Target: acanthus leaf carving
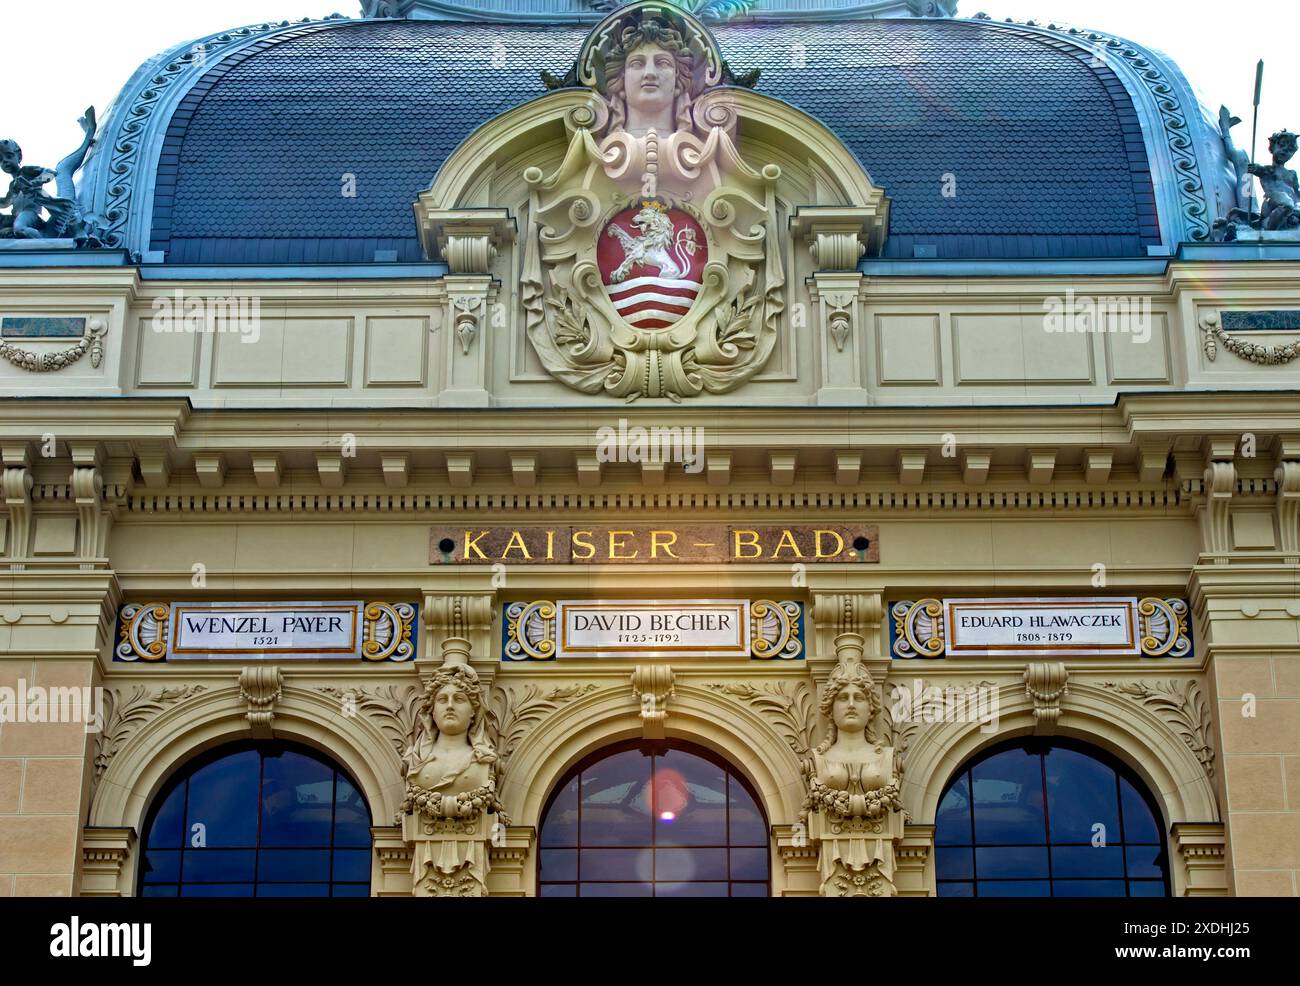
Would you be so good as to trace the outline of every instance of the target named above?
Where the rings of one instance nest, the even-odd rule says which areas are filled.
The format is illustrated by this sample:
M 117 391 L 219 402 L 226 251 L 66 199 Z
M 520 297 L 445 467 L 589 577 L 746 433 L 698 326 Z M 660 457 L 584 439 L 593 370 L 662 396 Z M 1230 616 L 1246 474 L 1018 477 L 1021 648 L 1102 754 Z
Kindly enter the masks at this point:
M 388 685 L 369 688 L 324 686 L 315 690 L 341 702 L 344 715 L 365 714 L 391 743 L 400 757 L 414 739 L 417 711 L 423 694 L 417 685 L 400 686 Z
M 768 682 L 759 687 L 746 682 L 714 682 L 706 685 L 709 689 L 752 706 L 778 732 L 794 754 L 801 758 L 807 756 L 814 743 L 817 719 L 817 712 L 810 686 L 804 683 Z
M 594 682 L 552 687 L 544 690 L 533 683 L 516 689 L 497 685 L 493 690 L 488 705 L 488 721 L 503 770 L 517 746 L 530 731 L 562 706 L 579 698 L 586 697 L 599 688 Z
M 134 686 L 124 698 L 125 689 L 105 689 L 103 693 L 104 724 L 96 745 L 92 788 L 97 785 L 118 752 L 136 729 L 171 706 L 197 695 L 205 690 L 205 685 L 195 684 L 152 688 L 142 685 Z
M 1209 706 L 1202 693 L 1200 684 L 1194 679 L 1160 682 L 1149 681 L 1101 682 L 1103 687 L 1149 708 L 1177 733 L 1211 779 L 1215 776 L 1215 754 L 1210 739 L 1212 724 Z

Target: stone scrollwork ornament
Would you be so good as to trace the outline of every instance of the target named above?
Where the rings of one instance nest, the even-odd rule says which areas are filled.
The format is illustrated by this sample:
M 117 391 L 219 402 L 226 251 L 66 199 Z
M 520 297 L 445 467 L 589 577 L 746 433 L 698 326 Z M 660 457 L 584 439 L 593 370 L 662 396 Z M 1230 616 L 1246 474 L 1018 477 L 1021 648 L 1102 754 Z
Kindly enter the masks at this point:
M 828 724 L 827 736 L 801 764 L 807 789 L 800 820 L 807 825 L 809 842 L 819 847 L 822 897 L 895 896 L 896 845 L 904 836 L 905 817 L 900 796 L 901 777 L 894 748 L 875 736 L 872 727 L 882 706 L 869 670 L 861 663 L 865 640 L 860 634 L 844 633 L 835 639 L 838 662 L 824 686 L 820 709 Z
M 414 734 L 402 757 L 406 791 L 399 815 L 405 841 L 413 844 L 412 861 L 413 892 L 415 896 L 487 896 L 488 851 L 497 826 L 509 824 L 497 798 L 498 756 L 488 732 L 488 712 L 477 673 L 465 663 L 456 663 L 457 653 L 433 674 L 418 708 Z
M 530 166 L 523 174 L 531 196 L 522 282 L 526 332 L 548 373 L 575 390 L 632 400 L 643 397 L 677 400 L 733 390 L 763 369 L 775 345 L 784 304 L 784 284 L 775 193 L 781 169 L 772 163 L 756 171 L 741 158 L 735 142 L 737 115 L 724 82 L 728 74 L 714 41 L 696 18 L 671 5 L 640 2 L 619 9 L 594 30 L 579 55 L 574 79 L 593 91 L 590 103 L 567 114 L 569 144 L 562 163 L 551 174 Z

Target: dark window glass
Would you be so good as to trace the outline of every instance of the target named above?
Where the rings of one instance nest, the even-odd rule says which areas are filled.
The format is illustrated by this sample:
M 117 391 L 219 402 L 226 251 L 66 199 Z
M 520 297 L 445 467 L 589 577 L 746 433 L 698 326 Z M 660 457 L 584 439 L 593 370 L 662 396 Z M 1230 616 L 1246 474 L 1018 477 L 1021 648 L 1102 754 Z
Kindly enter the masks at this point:
M 160 795 L 145 831 L 140 877 L 143 896 L 368 896 L 371 873 L 371 818 L 367 804 L 349 778 L 313 752 L 276 743 L 236 748 L 202 759 L 170 780 Z
M 1165 896 L 1168 892 L 1168 864 L 1157 811 L 1137 780 L 1125 766 L 1105 754 L 1067 742 L 1045 743 L 1038 741 L 994 748 L 964 766 L 944 790 L 936 817 L 935 860 L 939 896 Z
M 973 795 L 975 837 L 977 844 L 1046 844 L 1041 758 L 1015 747 L 971 767 L 970 782 Z
M 180 849 L 184 841 L 185 797 L 185 789 L 183 785 L 179 785 L 164 799 L 157 810 L 153 825 L 153 836 L 151 844 L 157 849 Z
M 579 765 L 558 787 L 544 813 L 541 829 L 538 878 L 540 896 L 670 897 L 763 896 L 770 895 L 770 857 L 767 822 L 755 798 L 736 772 L 712 753 L 684 746 L 635 744 L 609 749 Z
M 1119 814 L 1116 772 L 1108 766 L 1072 749 L 1054 748 L 1045 757 L 1046 780 L 1053 842 L 1089 843 L 1099 832 L 1108 844 L 1119 839 Z

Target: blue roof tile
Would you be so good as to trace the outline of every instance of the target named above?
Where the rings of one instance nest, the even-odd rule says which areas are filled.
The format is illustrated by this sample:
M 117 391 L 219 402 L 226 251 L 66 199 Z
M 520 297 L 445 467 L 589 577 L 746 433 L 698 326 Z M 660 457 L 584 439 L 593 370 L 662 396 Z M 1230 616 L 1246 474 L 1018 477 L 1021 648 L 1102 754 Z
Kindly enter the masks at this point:
M 915 245 L 933 245 L 939 257 L 1143 256 L 1159 240 L 1149 165 L 1132 100 L 1108 67 L 1091 64 L 1088 53 L 1034 33 L 969 21 L 903 20 L 852 22 L 748 23 L 715 29 L 725 56 L 736 69 L 762 68 L 758 89 L 822 120 L 839 135 L 893 202 L 888 256 L 912 256 Z M 172 119 L 159 169 L 152 244 L 173 262 L 370 261 L 376 249 L 396 249 L 401 261 L 422 260 L 411 205 L 455 147 L 481 123 L 544 92 L 537 73 L 544 67 L 561 75 L 572 62 L 586 32 L 567 27 L 380 21 L 338 24 L 260 43 L 213 68 L 195 87 Z M 957 197 L 943 196 L 945 174 L 956 177 Z M 343 196 L 344 175 L 355 176 L 356 197 Z

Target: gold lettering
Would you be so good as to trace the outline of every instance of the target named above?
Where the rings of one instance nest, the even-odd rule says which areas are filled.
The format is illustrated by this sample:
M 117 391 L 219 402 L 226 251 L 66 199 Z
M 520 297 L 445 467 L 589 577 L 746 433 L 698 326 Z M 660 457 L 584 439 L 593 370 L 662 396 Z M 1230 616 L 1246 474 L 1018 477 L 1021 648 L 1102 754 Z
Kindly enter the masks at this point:
M 816 546 L 816 558 L 820 559 L 836 557 L 842 553 L 845 547 L 843 539 L 837 532 L 830 530 L 815 530 Z M 838 546 L 833 552 L 823 552 L 822 545 L 822 541 L 823 535 L 828 535 L 835 538 Z
M 554 538 L 555 534 L 554 530 L 547 530 L 547 548 L 546 559 L 551 561 L 554 557 L 553 548 L 554 550 Z
M 734 548 L 733 555 L 734 559 L 749 558 L 761 558 L 762 548 L 758 542 L 759 538 L 758 532 L 751 530 L 734 530 Z M 741 547 L 751 547 L 755 549 L 752 554 L 742 554 Z M 742 535 L 748 535 L 747 539 L 742 542 Z
M 532 559 L 525 544 L 520 531 L 516 530 L 512 531 L 511 538 L 500 555 L 503 561 L 511 550 L 516 547 L 521 552 L 524 559 Z
M 677 539 L 677 534 L 671 531 L 654 530 L 650 532 L 651 536 L 651 540 L 652 560 L 657 558 L 658 549 L 662 547 L 667 556 L 677 560 L 678 556 L 671 550 Z M 659 540 L 661 536 L 671 538 L 667 544 L 660 544 Z
M 465 531 L 465 547 L 462 560 L 469 561 L 471 550 L 479 559 L 487 560 L 487 558 L 478 546 L 477 542 L 487 535 L 489 531 L 483 531 L 471 539 L 469 531 Z
M 787 547 L 794 552 L 795 557 L 802 558 L 804 557 L 794 539 L 792 532 L 785 528 L 779 541 L 772 554 L 772 558 L 776 559 L 783 547 Z
M 616 553 L 625 547 L 625 542 L 621 536 L 631 536 L 636 532 L 629 530 L 610 530 L 608 534 L 609 538 L 609 560 L 634 560 L 639 554 L 639 550 L 635 551 L 630 555 L 624 555 Z
M 594 557 L 596 550 L 594 544 L 589 540 L 584 541 L 580 540 L 584 535 L 589 539 L 593 532 L 589 531 L 575 531 L 572 538 L 573 546 L 587 549 L 587 554 L 583 555 L 573 554 L 574 560 L 588 560 Z

